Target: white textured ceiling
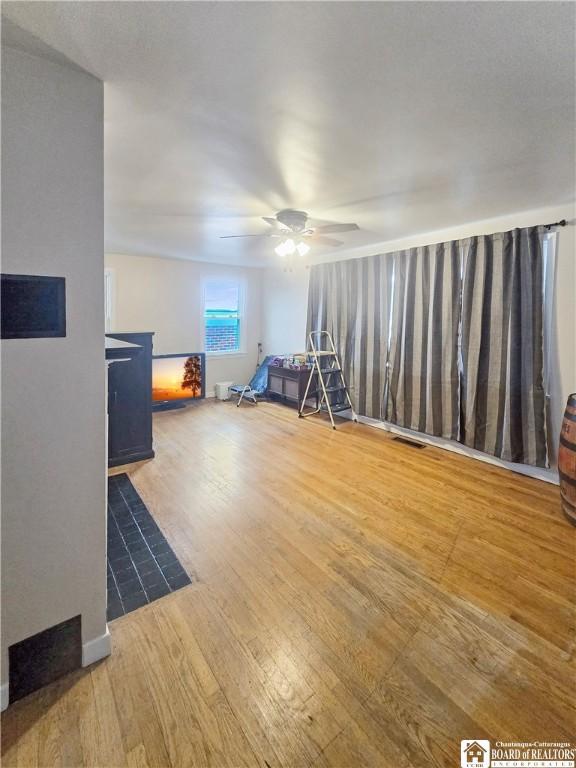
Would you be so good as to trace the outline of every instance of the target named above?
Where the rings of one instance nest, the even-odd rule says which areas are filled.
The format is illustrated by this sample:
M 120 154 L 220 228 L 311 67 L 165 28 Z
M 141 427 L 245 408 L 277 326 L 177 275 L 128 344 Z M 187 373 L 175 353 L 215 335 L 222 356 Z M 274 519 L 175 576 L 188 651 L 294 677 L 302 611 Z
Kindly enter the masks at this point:
M 321 221 L 356 221 L 362 230 L 340 236 L 349 248 L 499 215 L 566 202 L 574 198 L 575 4 L 558 2 L 3 2 L 8 44 L 36 38 L 39 53 L 45 44 L 105 82 L 106 250 L 245 264 L 275 263 L 271 240 L 220 240 L 218 235 L 265 232 L 268 226 L 258 218 L 286 207 L 302 208 Z M 326 250 L 316 246 L 312 257 L 326 257 Z

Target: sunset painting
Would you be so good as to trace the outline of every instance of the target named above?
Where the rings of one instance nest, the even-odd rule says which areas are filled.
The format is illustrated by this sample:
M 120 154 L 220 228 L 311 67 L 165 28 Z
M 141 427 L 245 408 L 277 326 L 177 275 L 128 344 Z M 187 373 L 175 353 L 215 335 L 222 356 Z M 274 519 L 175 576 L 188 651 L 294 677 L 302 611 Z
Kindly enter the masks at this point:
M 169 357 L 164 358 L 158 357 L 153 359 L 152 394 L 154 402 L 161 402 L 191 398 L 198 398 L 202 396 L 202 360 L 200 355 Z

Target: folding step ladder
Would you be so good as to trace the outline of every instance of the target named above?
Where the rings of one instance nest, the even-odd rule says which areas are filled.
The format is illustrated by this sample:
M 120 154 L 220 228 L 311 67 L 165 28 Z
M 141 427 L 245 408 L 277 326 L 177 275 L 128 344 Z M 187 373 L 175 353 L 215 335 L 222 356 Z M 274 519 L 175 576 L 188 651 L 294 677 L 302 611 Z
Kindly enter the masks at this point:
M 304 397 L 301 402 L 298 413 L 299 417 L 305 418 L 323 411 L 328 413 L 333 429 L 337 429 L 332 414 L 351 409 L 353 421 L 357 421 L 357 417 L 353 407 L 340 362 L 331 334 L 327 331 L 314 331 L 309 334 L 309 348 L 306 353 L 313 359 L 313 363 L 307 384 Z M 307 400 L 310 395 L 315 395 L 317 399 L 317 407 L 313 410 L 304 412 Z M 334 395 L 341 399 L 337 403 L 330 398 Z M 314 388 L 315 375 L 317 380 Z M 340 398 L 344 395 L 344 401 Z

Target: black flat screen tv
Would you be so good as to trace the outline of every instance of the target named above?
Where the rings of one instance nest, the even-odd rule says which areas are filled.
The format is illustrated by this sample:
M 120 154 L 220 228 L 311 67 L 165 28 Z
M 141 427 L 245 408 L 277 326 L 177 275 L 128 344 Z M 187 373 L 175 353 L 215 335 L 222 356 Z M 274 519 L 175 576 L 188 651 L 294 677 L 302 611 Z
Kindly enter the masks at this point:
M 205 397 L 205 353 L 182 353 L 180 354 L 153 356 L 152 363 L 152 398 L 153 406 L 166 406 L 170 404 L 178 405 Z

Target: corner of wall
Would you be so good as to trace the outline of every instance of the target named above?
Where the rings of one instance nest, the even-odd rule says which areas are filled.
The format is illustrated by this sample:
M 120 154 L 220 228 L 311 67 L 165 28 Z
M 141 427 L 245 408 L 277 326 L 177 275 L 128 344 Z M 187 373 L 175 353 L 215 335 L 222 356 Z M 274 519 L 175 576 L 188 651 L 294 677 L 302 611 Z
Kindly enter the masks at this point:
M 111 638 L 108 626 L 106 626 L 106 630 L 104 634 L 87 642 L 82 644 L 82 667 L 88 666 L 110 655 L 112 650 L 111 643 Z

